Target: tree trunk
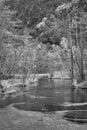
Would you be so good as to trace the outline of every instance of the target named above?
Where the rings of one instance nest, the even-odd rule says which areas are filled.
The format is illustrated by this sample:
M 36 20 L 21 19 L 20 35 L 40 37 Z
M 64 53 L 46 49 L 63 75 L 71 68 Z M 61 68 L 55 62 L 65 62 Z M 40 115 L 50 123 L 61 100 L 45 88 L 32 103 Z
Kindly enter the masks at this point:
M 73 68 L 74 70 L 73 65 L 73 53 L 71 48 L 71 79 L 73 84 L 74 75 L 74 71 Z
M 81 57 L 80 58 L 80 62 L 79 71 L 78 82 L 81 82 L 85 80 L 84 70 L 83 63 L 83 52 L 81 48 L 80 49 Z

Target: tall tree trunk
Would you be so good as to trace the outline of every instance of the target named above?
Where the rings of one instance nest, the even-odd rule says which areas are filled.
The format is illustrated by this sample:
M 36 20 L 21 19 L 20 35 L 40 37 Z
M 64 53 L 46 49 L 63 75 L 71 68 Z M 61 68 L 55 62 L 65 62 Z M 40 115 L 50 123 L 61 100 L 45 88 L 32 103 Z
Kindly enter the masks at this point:
M 77 55 L 77 60 L 79 60 L 75 62 L 77 62 L 77 65 L 79 70 L 79 74 L 77 78 L 78 82 L 82 82 L 84 80 L 84 76 L 83 65 L 83 50 L 82 39 L 82 35 L 81 24 L 79 22 L 80 26 L 80 42 L 78 39 L 78 31 L 77 30 L 78 26 L 77 19 L 77 15 L 76 17 L 76 38 L 78 51 L 80 52 L 78 56 Z
M 79 71 L 78 82 L 80 82 L 84 81 L 85 77 L 84 72 L 83 59 L 83 51 L 81 47 L 80 50 L 80 54 L 81 52 L 80 61 Z
M 84 81 L 85 77 L 84 72 L 83 59 L 84 58 L 83 55 L 83 47 L 82 43 L 83 41 L 82 34 L 81 23 L 80 25 L 80 42 L 79 46 L 80 50 L 80 62 L 79 75 L 80 78 L 79 81 L 80 82 Z
M 69 33 L 70 39 L 70 44 L 71 56 L 71 78 L 73 84 L 74 74 L 73 61 L 73 57 L 72 44 L 72 40 L 71 27 L 70 18 L 70 14 L 69 16 L 69 28 L 70 30 L 69 31 L 70 35 Z

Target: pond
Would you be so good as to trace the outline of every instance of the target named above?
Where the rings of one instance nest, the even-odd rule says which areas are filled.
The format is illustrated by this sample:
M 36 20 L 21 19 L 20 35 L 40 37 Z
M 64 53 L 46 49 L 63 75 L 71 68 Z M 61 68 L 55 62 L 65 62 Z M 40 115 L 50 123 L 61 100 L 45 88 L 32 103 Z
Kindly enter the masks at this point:
M 69 120 L 77 123 L 86 123 L 87 121 L 87 90 L 78 89 L 76 90 L 72 90 L 71 87 L 71 81 L 69 80 L 62 80 L 54 79 L 56 80 L 43 79 L 39 79 L 38 84 L 37 86 L 33 86 L 31 87 L 26 91 L 15 96 L 11 95 L 2 95 L 2 97 L 0 99 L 0 108 L 6 107 L 7 106 L 11 104 L 13 104 L 13 108 L 14 107 L 20 110 L 31 111 L 44 112 L 46 113 L 58 111 L 65 111 L 63 118 L 67 120 Z

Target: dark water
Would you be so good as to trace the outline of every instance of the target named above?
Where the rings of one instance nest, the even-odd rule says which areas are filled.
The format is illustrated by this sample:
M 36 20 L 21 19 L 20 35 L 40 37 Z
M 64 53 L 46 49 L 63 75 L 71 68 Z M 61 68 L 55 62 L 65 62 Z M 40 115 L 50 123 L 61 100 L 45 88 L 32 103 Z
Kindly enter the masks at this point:
M 67 110 L 64 115 L 63 118 L 70 121 L 78 123 L 86 123 L 87 121 L 87 90 L 77 89 L 79 90 L 72 90 L 71 87 L 71 81 L 67 80 L 55 80 L 55 81 L 47 79 L 40 79 L 37 86 L 31 87 L 25 92 L 17 96 L 9 95 L 3 95 L 0 100 L 0 108 L 6 107 L 7 106 L 11 104 L 18 109 L 29 111 L 29 110 L 34 111 L 38 111 L 47 113 L 50 112 L 61 111 L 65 111 Z

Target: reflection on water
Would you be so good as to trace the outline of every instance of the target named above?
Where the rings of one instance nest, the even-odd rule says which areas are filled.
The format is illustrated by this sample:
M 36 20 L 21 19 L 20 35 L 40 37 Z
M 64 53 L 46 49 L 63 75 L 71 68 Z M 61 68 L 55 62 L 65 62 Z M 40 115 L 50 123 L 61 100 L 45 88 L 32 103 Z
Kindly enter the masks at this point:
M 75 90 L 71 92 L 71 97 L 70 95 L 71 99 L 71 105 L 66 105 L 66 107 L 67 113 L 66 111 L 63 117 L 65 119 L 74 123 L 81 124 L 87 123 L 87 90 L 85 89 L 78 89 L 76 92 Z
M 72 82 L 68 81 L 63 80 L 65 81 L 55 80 L 55 81 L 47 79 L 40 79 L 37 86 L 35 87 L 30 87 L 29 90 L 28 90 L 25 92 L 17 96 L 9 95 L 6 96 L 5 94 L 0 100 L 0 107 L 9 105 L 9 104 L 22 102 L 29 103 L 38 103 L 39 101 L 39 105 L 41 102 L 42 106 L 44 104 L 61 104 L 65 102 L 70 101 L 71 99 L 70 94 L 71 96 L 71 83 Z
M 49 104 L 49 103 L 52 104 L 63 104 L 67 102 L 78 103 L 82 103 L 87 102 L 87 90 L 83 90 L 79 89 L 77 91 L 71 90 L 71 82 L 68 80 L 56 80 L 58 79 L 54 80 L 44 79 L 40 79 L 37 86 L 35 87 L 31 87 L 25 92 L 21 93 L 20 92 L 18 96 L 12 95 L 5 95 L 1 97 L 3 98 L 0 98 L 0 107 L 3 106 L 2 104 L 8 105 L 17 102 L 15 103 L 23 102 L 28 103 L 37 102 L 39 101 L 40 103 Z
M 32 111 L 36 111 L 47 112 L 58 111 L 63 110 L 64 111 L 68 110 L 67 111 L 64 115 L 64 119 L 70 120 L 71 121 L 80 123 L 81 122 L 86 122 L 87 116 L 87 90 L 77 89 L 79 90 L 72 90 L 71 87 L 71 81 L 67 80 L 58 80 L 40 79 L 37 86 L 35 87 L 30 87 L 26 92 L 20 93 L 16 96 L 17 95 L 4 95 L 0 100 L 0 107 L 4 107 L 10 105 L 8 104 L 13 104 L 13 106 L 19 109 L 25 110 L 27 111 L 31 110 Z
M 79 89 L 76 91 L 72 91 L 71 94 L 71 102 L 79 102 L 84 103 L 82 102 L 87 102 L 87 89 Z

